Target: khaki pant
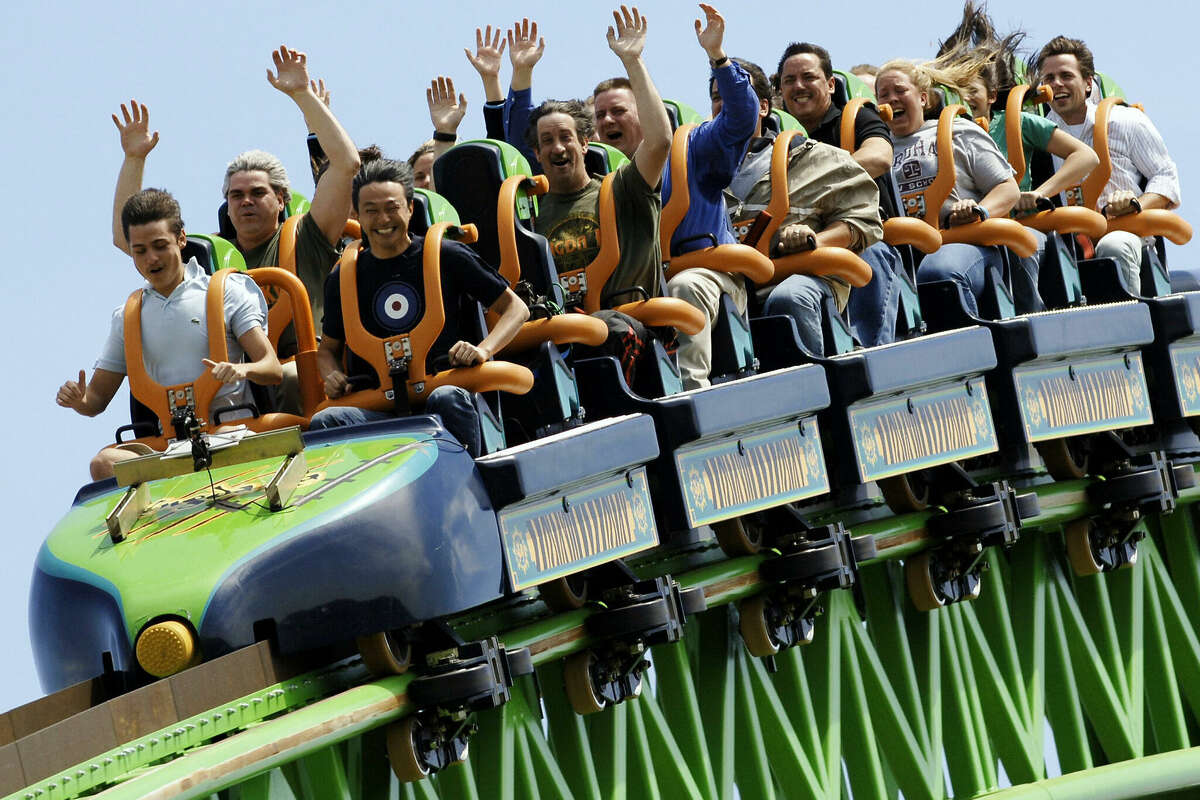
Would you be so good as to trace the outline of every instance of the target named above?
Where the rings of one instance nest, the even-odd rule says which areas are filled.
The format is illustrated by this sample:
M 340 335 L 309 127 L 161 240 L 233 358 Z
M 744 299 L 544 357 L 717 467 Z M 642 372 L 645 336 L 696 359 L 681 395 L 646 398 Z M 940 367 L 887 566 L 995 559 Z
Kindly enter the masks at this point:
M 721 294 L 730 294 L 739 313 L 745 314 L 747 306 L 747 293 L 743 277 L 705 268 L 695 268 L 683 271 L 671 278 L 666 286 L 669 295 L 683 300 L 704 312 L 707 318 L 704 328 L 694 336 L 679 332 L 677 357 L 683 384 L 685 390 L 705 387 L 709 385 L 712 357 L 711 331 L 719 310 Z

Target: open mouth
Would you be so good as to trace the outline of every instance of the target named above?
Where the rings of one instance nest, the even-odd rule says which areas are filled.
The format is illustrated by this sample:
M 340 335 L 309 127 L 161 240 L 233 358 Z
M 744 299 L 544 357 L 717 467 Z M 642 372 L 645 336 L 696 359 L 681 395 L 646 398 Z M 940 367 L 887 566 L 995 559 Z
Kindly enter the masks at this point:
M 381 236 L 387 236 L 392 234 L 397 230 L 396 226 L 392 226 L 388 227 L 380 228 L 375 228 L 374 231 L 375 234 Z

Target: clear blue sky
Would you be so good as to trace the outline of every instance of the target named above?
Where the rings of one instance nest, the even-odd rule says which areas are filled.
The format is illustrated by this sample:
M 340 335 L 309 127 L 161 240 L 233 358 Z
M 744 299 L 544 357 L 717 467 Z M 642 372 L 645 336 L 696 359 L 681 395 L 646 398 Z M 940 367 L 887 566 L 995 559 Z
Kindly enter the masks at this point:
M 461 48 L 474 45 L 475 25 L 507 25 L 524 14 L 538 20 L 548 45 L 535 79 L 535 96 L 583 97 L 598 80 L 621 72 L 604 39 L 611 17 L 600 3 L 495 4 L 469 0 L 439 5 L 423 20 L 414 3 L 378 2 L 339 5 L 311 2 L 96 3 L 8 2 L 0 14 L 0 95 L 10 99 L 2 136 L 9 177 L 0 202 L 12 229 L 0 303 L 10 349 L 4 363 L 11 385 L 0 401 L 0 436 L 8 453 L 3 471 L 4 558 L 0 560 L 0 637 L 7 655 L 0 664 L 0 711 L 40 695 L 26 634 L 28 585 L 36 549 L 87 477 L 86 461 L 128 417 L 124 390 L 100 418 L 87 419 L 53 405 L 57 386 L 93 364 L 113 310 L 140 283 L 130 261 L 110 244 L 110 203 L 121 152 L 110 114 L 132 96 L 147 103 L 161 139 L 147 166 L 146 185 L 168 188 L 180 199 L 189 231 L 213 231 L 225 163 L 242 150 L 259 147 L 280 155 L 300 191 L 311 193 L 301 113 L 265 80 L 271 50 L 282 43 L 308 52 L 310 72 L 332 87 L 334 110 L 359 146 L 376 142 L 390 155 L 404 158 L 431 133 L 423 91 L 434 74 L 450 74 L 471 103 L 461 134 L 482 136 L 482 89 Z M 1014 0 L 992 5 L 1000 30 L 1023 26 L 1036 47 L 1059 32 L 1083 37 L 1093 46 L 1098 68 L 1116 77 L 1133 100 L 1144 103 L 1180 167 L 1186 200 L 1181 214 L 1200 226 L 1189 202 L 1198 168 L 1188 99 L 1177 87 L 1191 85 L 1197 63 L 1192 6 L 1162 1 L 1053 3 Z M 760 13 L 768 2 L 718 6 L 728 19 L 726 50 L 772 68 L 790 40 L 807 39 L 827 46 L 839 67 L 897 57 L 928 57 L 957 20 L 962 6 L 953 0 L 923 0 L 905 5 L 862 0 L 856 3 L 791 3 L 773 19 Z M 662 94 L 707 109 L 707 66 L 690 25 L 697 11 L 691 3 L 655 1 L 642 6 L 651 23 L 645 57 Z M 1182 267 L 1199 249 L 1170 247 L 1171 264 Z

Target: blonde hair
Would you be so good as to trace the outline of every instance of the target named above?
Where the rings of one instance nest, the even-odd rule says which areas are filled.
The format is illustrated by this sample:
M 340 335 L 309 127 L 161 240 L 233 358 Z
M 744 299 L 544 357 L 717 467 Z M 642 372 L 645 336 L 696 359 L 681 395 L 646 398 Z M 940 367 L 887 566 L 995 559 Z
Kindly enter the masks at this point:
M 926 111 L 935 106 L 933 89 L 935 85 L 944 86 L 961 96 L 965 95 L 965 87 L 971 83 L 994 57 L 993 52 L 980 48 L 965 53 L 956 48 L 935 61 L 920 62 L 904 59 L 894 59 L 883 64 L 879 69 L 879 75 L 889 71 L 897 71 L 908 77 L 919 91 L 927 93 Z

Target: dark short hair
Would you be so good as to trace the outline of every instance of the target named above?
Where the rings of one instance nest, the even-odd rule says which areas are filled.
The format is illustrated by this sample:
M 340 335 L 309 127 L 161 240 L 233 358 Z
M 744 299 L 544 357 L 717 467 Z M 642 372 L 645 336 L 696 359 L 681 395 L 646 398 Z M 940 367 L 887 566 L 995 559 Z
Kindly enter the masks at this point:
M 760 101 L 767 100 L 769 108 L 774 108 L 774 100 L 771 82 L 767 77 L 763 69 L 753 62 L 733 56 L 731 60 L 740 66 L 749 76 L 753 90 Z M 709 88 L 711 93 L 715 79 L 710 79 Z
M 833 77 L 833 69 L 831 59 L 827 50 L 821 46 L 806 42 L 792 42 L 785 50 L 779 60 L 775 74 L 775 84 L 778 89 L 784 63 L 793 56 L 801 54 L 811 54 L 816 56 L 827 79 Z
M 362 187 L 373 183 L 392 182 L 402 185 L 404 189 L 406 199 L 411 202 L 413 198 L 413 175 L 411 167 L 407 163 L 381 158 L 364 163 L 352 182 L 352 202 L 354 209 L 358 211 L 359 201 L 359 194 Z
M 167 220 L 170 231 L 175 234 L 181 233 L 184 229 L 180 206 L 173 196 L 164 190 L 150 188 L 137 192 L 125 202 L 121 212 L 121 224 L 127 243 L 129 239 L 130 226 L 149 224 L 161 220 Z
M 625 77 L 614 77 L 602 81 L 596 85 L 592 93 L 593 97 L 603 92 L 618 89 L 627 89 L 632 91 L 632 85 L 629 79 Z
M 561 113 L 569 116 L 574 120 L 577 134 L 581 141 L 586 142 L 594 131 L 592 116 L 588 112 L 586 105 L 581 100 L 546 100 L 530 114 L 527 127 L 524 133 L 526 142 L 535 153 L 538 147 L 537 128 L 539 120 L 543 117 L 555 113 Z
M 1081 40 L 1059 35 L 1053 38 L 1038 52 L 1035 61 L 1035 68 L 1040 78 L 1041 68 L 1046 58 L 1058 55 L 1074 55 L 1079 64 L 1082 78 L 1088 80 L 1094 76 L 1095 72 L 1093 55 L 1085 43 Z
M 382 159 L 384 155 L 380 147 L 376 144 L 372 144 L 359 149 L 358 153 L 360 160 L 360 164 L 365 164 L 371 161 Z
M 406 164 L 415 169 L 416 162 L 423 156 L 434 152 L 433 145 L 427 142 L 418 147 L 408 159 Z

